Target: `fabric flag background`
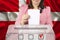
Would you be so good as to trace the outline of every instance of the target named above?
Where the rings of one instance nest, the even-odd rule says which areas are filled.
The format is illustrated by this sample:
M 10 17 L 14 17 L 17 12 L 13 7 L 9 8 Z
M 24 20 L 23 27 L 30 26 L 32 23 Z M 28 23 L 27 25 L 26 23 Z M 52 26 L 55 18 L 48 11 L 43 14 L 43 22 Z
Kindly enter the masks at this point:
M 21 5 L 22 4 L 26 4 L 24 2 L 26 1 L 27 4 L 29 3 L 29 0 L 27 0 L 23 1 L 25 0 L 0 0 L 0 40 L 5 40 L 6 33 L 9 25 L 14 24 L 18 13 Z M 46 6 L 50 6 L 51 10 L 52 17 L 52 21 L 54 25 L 54 28 L 53 28 L 56 35 L 56 40 L 60 40 L 60 0 L 44 0 L 44 5 Z

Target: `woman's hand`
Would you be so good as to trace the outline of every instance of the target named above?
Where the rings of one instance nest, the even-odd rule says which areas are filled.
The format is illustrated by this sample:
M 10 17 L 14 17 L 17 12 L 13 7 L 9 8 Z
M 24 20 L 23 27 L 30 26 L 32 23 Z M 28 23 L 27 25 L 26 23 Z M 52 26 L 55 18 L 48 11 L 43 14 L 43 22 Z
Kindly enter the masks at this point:
M 21 23 L 19 24 L 23 25 L 29 21 L 27 20 L 31 17 L 27 14 L 23 14 L 25 15 L 22 15 Z

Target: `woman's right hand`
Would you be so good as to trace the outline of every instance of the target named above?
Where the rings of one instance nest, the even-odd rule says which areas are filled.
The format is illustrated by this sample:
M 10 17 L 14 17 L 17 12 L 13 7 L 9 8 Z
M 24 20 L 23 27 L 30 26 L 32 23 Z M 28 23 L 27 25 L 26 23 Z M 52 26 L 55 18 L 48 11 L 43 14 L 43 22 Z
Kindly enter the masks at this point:
M 31 17 L 27 14 L 23 14 L 25 15 L 22 15 L 21 23 L 19 24 L 24 25 L 29 21 L 27 20 Z

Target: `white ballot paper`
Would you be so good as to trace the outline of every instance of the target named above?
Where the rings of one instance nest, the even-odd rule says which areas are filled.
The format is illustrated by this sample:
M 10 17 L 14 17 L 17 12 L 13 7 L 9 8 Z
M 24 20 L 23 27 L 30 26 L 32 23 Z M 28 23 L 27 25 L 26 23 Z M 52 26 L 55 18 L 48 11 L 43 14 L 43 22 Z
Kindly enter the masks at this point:
M 40 10 L 36 9 L 28 9 L 28 15 L 30 15 L 30 19 L 28 20 L 28 24 L 31 25 L 39 25 L 40 23 Z

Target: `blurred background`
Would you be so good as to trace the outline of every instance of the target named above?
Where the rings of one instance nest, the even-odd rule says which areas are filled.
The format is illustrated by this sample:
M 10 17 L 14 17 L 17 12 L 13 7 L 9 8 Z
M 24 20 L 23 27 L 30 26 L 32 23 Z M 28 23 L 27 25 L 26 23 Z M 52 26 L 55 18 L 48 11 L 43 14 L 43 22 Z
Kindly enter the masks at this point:
M 5 36 L 9 25 L 14 24 L 17 17 L 20 11 L 20 6 L 24 4 L 29 4 L 29 0 L 0 0 L 1 4 L 0 2 L 0 40 L 5 40 Z M 53 29 L 55 33 L 56 37 L 56 40 L 60 40 L 60 0 L 44 0 L 44 5 L 46 6 L 50 6 L 51 10 L 52 20 L 54 26 Z

